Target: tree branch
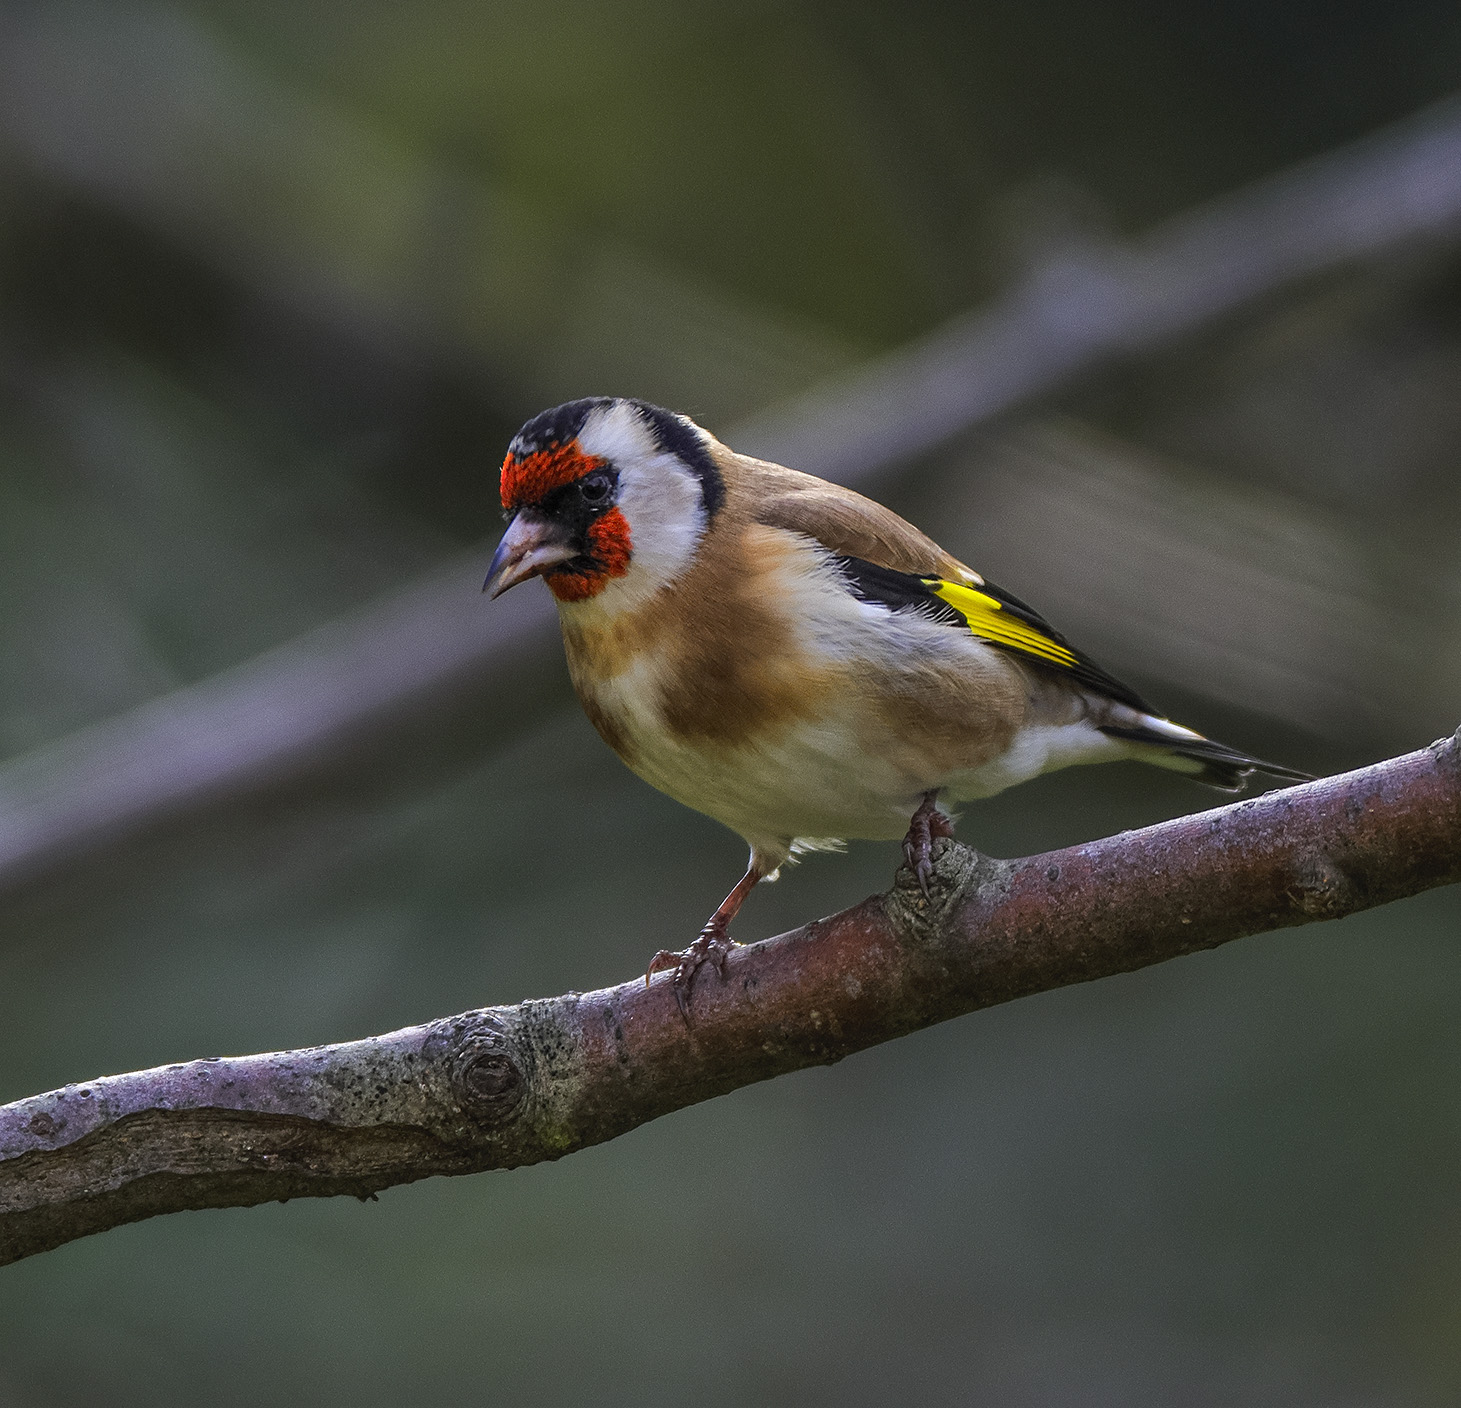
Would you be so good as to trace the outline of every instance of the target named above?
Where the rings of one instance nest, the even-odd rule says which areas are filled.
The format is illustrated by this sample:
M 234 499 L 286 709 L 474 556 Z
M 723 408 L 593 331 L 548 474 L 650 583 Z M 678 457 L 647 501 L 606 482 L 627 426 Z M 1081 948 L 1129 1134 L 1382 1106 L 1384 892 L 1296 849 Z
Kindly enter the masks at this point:
M 955 843 L 938 843 L 934 895 L 926 902 L 904 871 L 888 894 L 731 954 L 724 982 L 706 970 L 693 990 L 693 1026 L 686 1029 L 666 980 L 484 1009 L 369 1039 L 290 1052 L 197 1061 L 73 1085 L 0 1108 L 0 1265 L 101 1230 L 168 1211 L 374 1191 L 429 1176 L 529 1165 L 608 1140 L 661 1115 L 763 1079 L 844 1056 L 936 1022 L 1025 995 L 1145 966 L 1258 932 L 1341 916 L 1461 879 L 1461 733 L 1430 748 L 1365 769 L 1069 849 L 1013 861 L 991 860 Z

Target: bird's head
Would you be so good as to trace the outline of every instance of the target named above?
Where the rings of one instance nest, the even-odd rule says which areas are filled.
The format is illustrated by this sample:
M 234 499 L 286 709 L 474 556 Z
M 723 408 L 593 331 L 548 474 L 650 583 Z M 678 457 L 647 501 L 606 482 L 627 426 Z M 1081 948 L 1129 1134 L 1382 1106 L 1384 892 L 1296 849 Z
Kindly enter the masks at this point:
M 501 472 L 501 499 L 510 522 L 489 569 L 484 589 L 494 596 L 534 576 L 542 576 L 562 604 L 622 596 L 627 606 L 673 580 L 685 568 L 724 498 L 724 483 L 710 450 L 713 440 L 686 417 L 628 398 L 586 398 L 545 411 L 526 423 L 511 443 Z

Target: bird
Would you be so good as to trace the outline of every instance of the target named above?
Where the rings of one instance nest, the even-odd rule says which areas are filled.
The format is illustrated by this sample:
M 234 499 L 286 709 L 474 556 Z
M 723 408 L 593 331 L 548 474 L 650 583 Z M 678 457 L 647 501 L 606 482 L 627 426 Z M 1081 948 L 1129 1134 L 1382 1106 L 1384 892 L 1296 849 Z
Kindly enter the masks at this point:
M 588 397 L 567 402 L 532 417 L 511 441 L 501 468 L 501 501 L 508 523 L 482 587 L 493 596 L 541 576 L 556 601 L 570 679 L 589 721 L 632 771 L 670 797 L 726 825 L 749 845 L 748 868 L 688 947 L 654 954 L 645 976 L 672 969 L 675 998 L 688 1024 L 694 975 L 708 962 L 724 976 L 732 922 L 754 887 L 801 853 L 842 849 L 847 839 L 903 840 L 905 863 L 928 895 L 934 840 L 952 836 L 952 808 L 1069 765 L 1136 758 L 1234 792 L 1255 772 L 1298 783 L 1312 775 L 1250 756 L 1167 719 L 1078 648 L 1028 605 L 965 565 L 892 510 L 848 488 L 734 451 L 686 416 L 628 397 Z

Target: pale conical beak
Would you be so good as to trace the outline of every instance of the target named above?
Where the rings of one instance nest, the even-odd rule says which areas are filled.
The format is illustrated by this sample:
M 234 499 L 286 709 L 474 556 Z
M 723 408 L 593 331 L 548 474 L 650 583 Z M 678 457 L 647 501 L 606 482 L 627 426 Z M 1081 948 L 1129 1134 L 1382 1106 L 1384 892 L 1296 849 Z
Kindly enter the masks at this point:
M 510 523 L 492 559 L 482 590 L 495 598 L 513 586 L 549 570 L 579 555 L 581 550 L 570 542 L 564 530 L 555 524 L 522 511 Z

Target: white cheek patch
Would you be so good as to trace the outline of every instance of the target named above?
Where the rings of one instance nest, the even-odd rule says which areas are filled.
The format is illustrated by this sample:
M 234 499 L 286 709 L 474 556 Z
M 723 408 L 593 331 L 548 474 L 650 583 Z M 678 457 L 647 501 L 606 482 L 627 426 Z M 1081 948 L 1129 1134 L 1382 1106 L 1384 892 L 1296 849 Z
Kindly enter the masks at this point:
M 658 586 L 677 576 L 688 564 L 707 526 L 700 480 L 675 457 L 661 452 L 652 460 L 620 469 L 618 505 L 630 524 L 632 557 L 631 570 L 643 570 Z
M 591 412 L 577 438 L 584 453 L 606 459 L 618 473 L 618 507 L 629 524 L 631 558 L 628 573 L 611 581 L 594 600 L 600 610 L 615 612 L 636 607 L 686 569 L 707 527 L 701 481 L 676 456 L 661 449 L 652 434 L 631 405 L 619 401 Z

